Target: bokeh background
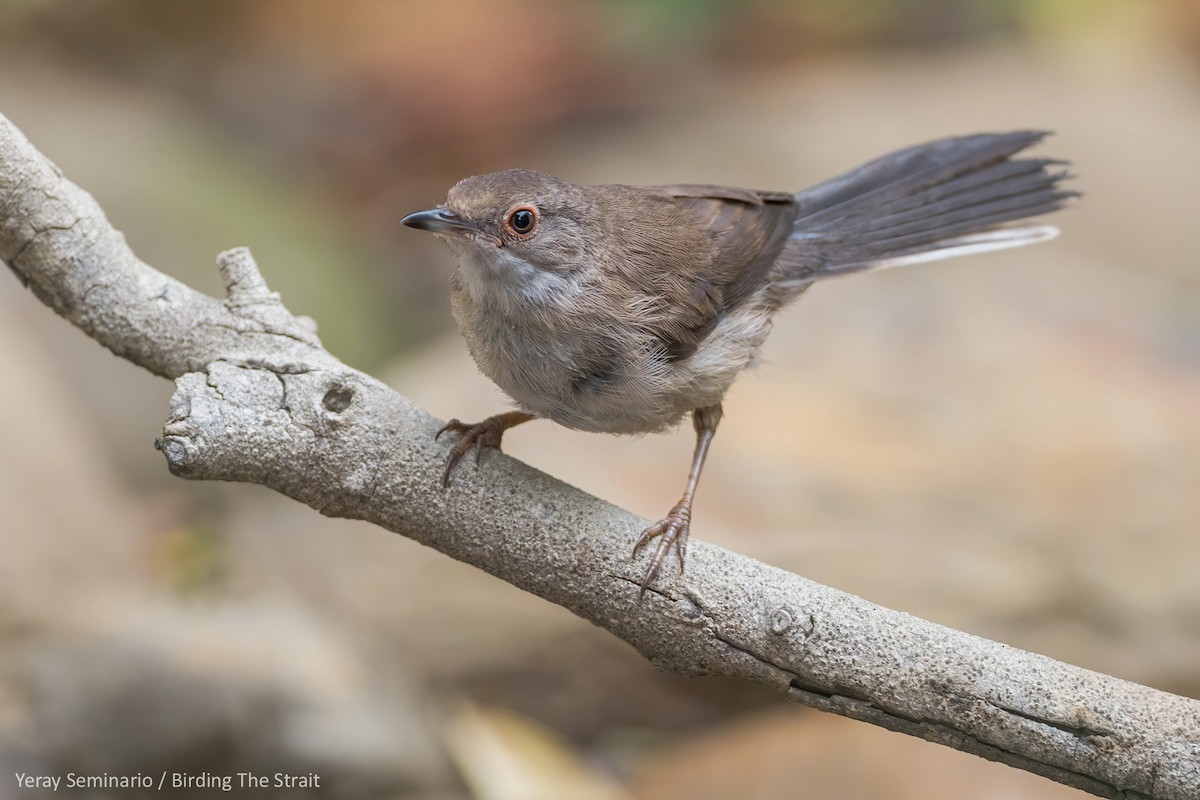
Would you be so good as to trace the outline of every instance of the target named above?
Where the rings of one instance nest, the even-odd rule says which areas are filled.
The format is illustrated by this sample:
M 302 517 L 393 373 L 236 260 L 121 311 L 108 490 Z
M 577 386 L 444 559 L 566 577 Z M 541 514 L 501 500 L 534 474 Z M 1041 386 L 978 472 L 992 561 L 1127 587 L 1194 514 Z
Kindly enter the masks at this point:
M 1085 200 L 1054 218 L 1064 235 L 1044 246 L 829 282 L 783 314 L 759 368 L 733 388 L 698 499 L 695 535 L 889 606 L 1110 674 L 1200 698 L 1200 6 L 1192 0 L 703 0 L 525 0 L 521 2 L 23 0 L 0 5 L 0 109 L 104 207 L 143 259 L 199 288 L 217 293 L 216 252 L 247 244 L 291 310 L 316 317 L 328 348 L 443 417 L 482 418 L 506 404 L 468 359 L 447 311 L 448 258 L 435 240 L 397 225 L 402 214 L 437 203 L 458 177 L 520 164 L 583 182 L 718 182 L 794 190 L 897 147 L 949 134 L 1031 127 L 1057 130 L 1041 152 L 1073 159 Z M 324 790 L 254 791 L 252 796 L 366 798 L 1073 798 L 1083 794 L 956 752 L 786 704 L 755 686 L 659 674 L 620 641 L 558 609 L 409 541 L 363 524 L 328 519 L 258 486 L 189 483 L 170 477 L 152 445 L 173 387 L 114 357 L 46 310 L 6 271 L 0 277 L 0 553 L 0 773 L 318 772 Z M 692 433 L 619 440 L 534 423 L 507 436 L 508 452 L 652 519 L 674 502 L 686 474 Z M 0 797 L 34 797 L 3 778 Z

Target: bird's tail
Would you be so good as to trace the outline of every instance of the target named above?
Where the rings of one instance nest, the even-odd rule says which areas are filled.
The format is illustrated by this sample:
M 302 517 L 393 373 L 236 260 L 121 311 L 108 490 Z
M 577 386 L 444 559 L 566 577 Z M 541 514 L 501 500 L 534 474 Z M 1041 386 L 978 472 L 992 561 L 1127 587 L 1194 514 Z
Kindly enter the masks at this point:
M 1046 132 L 1024 131 L 1001 134 L 983 134 L 943 139 L 892 153 L 797 194 L 798 214 L 789 240 L 776 263 L 778 285 L 786 297 L 823 278 L 1029 244 L 1055 237 L 1058 229 L 1044 225 L 1000 226 L 1059 209 L 1079 193 L 1062 189 L 1059 182 L 1068 177 L 1063 161 L 1041 158 L 1013 159 L 1014 155 L 1045 138 Z

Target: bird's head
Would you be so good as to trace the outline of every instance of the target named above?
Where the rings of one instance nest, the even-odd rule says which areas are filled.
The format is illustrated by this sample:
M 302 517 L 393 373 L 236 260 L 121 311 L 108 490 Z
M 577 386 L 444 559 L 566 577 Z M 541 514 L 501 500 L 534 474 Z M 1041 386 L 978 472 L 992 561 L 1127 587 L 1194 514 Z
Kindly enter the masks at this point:
M 407 215 L 402 224 L 438 234 L 452 251 L 468 282 L 483 282 L 525 291 L 541 291 L 571 281 L 585 266 L 591 207 L 584 189 L 536 170 L 514 169 L 464 179 L 451 189 L 443 206 Z

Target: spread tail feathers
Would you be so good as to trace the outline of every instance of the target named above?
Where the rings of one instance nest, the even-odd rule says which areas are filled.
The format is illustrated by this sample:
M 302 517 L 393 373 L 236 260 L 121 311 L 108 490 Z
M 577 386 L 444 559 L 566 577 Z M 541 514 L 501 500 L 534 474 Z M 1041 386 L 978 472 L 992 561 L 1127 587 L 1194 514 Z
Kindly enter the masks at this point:
M 1079 193 L 1060 188 L 1060 181 L 1068 177 L 1063 161 L 1040 158 L 1013 159 L 1015 154 L 1040 141 L 1047 133 L 1025 131 L 1002 134 L 984 134 L 944 139 L 892 153 L 795 195 L 799 210 L 792 233 L 777 263 L 781 287 L 799 290 L 816 280 L 853 272 L 899 266 L 961 255 L 1024 245 L 1052 238 L 1058 230 L 1044 225 L 999 227 L 1007 223 L 1058 210 Z

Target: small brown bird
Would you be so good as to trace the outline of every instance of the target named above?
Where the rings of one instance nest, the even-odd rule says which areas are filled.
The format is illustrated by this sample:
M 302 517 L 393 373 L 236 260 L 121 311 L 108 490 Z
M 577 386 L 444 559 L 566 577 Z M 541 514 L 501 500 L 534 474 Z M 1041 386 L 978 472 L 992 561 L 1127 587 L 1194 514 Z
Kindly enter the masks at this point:
M 947 138 L 895 152 L 799 193 L 760 191 L 714 185 L 578 186 L 537 171 L 516 169 L 464 179 L 451 189 L 444 206 L 404 217 L 403 224 L 441 235 L 458 263 L 451 279 L 453 313 L 477 366 L 515 401 L 518 409 L 469 425 L 453 419 L 439 431 L 459 434 L 447 457 L 443 483 L 471 448 L 498 447 L 506 429 L 539 417 L 583 431 L 638 435 L 670 428 L 689 412 L 698 438 L 684 494 L 666 517 L 643 532 L 633 551 L 659 537 L 642 586 L 644 592 L 674 545 L 682 571 L 695 492 L 708 449 L 722 415 L 722 398 L 739 373 L 752 364 L 770 330 L 774 313 L 817 281 L 836 276 L 1030 244 L 1052 238 L 1058 230 L 1045 225 L 1002 225 L 1059 209 L 1078 193 L 1061 189 L 1065 161 L 1013 157 L 1047 135 L 1028 131 Z

